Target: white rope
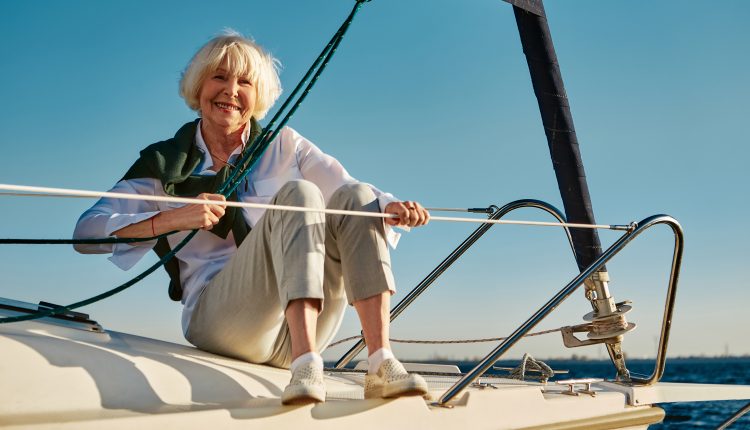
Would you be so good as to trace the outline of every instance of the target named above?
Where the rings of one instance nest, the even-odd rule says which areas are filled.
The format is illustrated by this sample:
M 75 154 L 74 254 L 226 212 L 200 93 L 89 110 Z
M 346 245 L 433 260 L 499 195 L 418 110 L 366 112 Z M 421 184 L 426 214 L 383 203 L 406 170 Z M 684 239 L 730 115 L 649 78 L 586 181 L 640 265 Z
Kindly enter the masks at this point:
M 109 198 L 192 204 L 217 204 L 217 201 L 192 198 L 165 196 L 155 196 L 135 194 L 55 188 L 4 184 L 0 184 L 0 190 L 11 191 L 24 194 L 14 194 L 18 196 L 36 196 L 47 197 L 51 195 L 63 197 Z M 577 228 L 623 230 L 631 229 L 625 225 L 610 225 L 530 221 L 506 220 L 494 220 L 488 219 L 430 216 L 430 221 L 462 222 L 475 223 L 504 224 Z M 243 202 L 224 201 L 219 203 L 224 206 L 232 207 L 295 211 L 300 212 L 315 212 L 328 214 L 360 216 L 382 218 L 399 218 L 395 214 L 361 211 L 313 208 L 293 206 Z M 425 208 L 429 210 L 438 211 L 444 208 Z
M 456 208 L 438 207 L 434 207 L 432 208 L 425 208 L 430 211 L 443 212 L 472 212 L 468 209 L 464 208 Z M 485 208 L 481 208 L 482 210 L 481 214 L 482 213 L 486 213 Z
M 555 375 L 555 371 L 550 368 L 547 364 L 540 360 L 535 359 L 527 353 L 524 353 L 522 361 L 516 368 L 512 369 L 507 377 L 511 379 L 517 379 L 522 381 L 526 381 L 526 372 L 528 371 L 541 373 L 538 377 L 541 383 L 546 383 L 547 380 Z

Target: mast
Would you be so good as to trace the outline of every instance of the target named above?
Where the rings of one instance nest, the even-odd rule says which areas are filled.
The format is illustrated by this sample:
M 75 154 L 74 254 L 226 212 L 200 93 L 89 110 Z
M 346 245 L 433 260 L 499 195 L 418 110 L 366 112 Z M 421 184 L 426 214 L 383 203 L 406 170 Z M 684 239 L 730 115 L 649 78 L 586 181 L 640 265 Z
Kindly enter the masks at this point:
M 504 0 L 512 4 L 524 53 L 527 60 L 533 87 L 538 103 L 554 169 L 568 222 L 595 224 L 594 216 L 587 182 L 569 103 L 551 36 L 542 0 Z M 586 280 L 586 296 L 591 302 L 596 316 L 608 316 L 618 311 L 609 291 L 608 286 L 609 277 L 605 267 Z M 571 229 L 576 261 L 581 272 L 601 254 L 601 245 L 597 231 L 593 229 Z M 621 379 L 629 380 L 629 373 L 625 366 L 620 337 L 618 341 L 606 343 L 608 352 Z
M 527 60 L 533 87 L 538 103 L 553 165 L 568 222 L 595 224 L 594 216 L 584 168 L 568 99 L 543 6 L 541 1 L 532 2 L 524 1 L 524 6 L 532 5 L 536 6 L 532 11 L 513 5 L 514 12 L 525 56 Z M 601 254 L 601 247 L 597 229 L 573 229 L 571 231 L 579 270 L 582 270 Z

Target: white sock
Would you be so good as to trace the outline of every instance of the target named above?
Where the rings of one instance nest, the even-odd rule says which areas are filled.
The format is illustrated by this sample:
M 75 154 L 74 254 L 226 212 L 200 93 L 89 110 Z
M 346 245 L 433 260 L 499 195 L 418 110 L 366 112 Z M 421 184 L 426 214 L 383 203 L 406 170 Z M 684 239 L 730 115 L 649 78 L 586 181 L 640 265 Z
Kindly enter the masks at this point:
M 384 360 L 388 359 L 395 358 L 395 357 L 391 350 L 385 348 L 381 348 L 375 352 L 368 357 L 368 373 L 372 374 L 376 374 L 381 365 Z
M 309 352 L 301 355 L 292 362 L 290 366 L 290 370 L 292 373 L 300 366 L 312 362 L 317 368 L 323 369 L 324 365 L 321 355 L 315 352 Z

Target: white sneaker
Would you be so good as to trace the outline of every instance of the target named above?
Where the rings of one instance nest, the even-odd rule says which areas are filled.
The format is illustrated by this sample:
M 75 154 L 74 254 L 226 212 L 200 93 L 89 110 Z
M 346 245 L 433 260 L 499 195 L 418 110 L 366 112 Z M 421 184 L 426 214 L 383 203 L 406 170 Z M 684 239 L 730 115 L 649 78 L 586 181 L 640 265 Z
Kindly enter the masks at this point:
M 388 398 L 404 396 L 421 395 L 427 394 L 428 386 L 425 380 L 419 375 L 407 373 L 403 366 L 397 359 L 391 358 L 383 361 L 376 374 L 366 373 L 364 394 L 366 399 L 373 398 Z
M 326 390 L 323 378 L 323 370 L 311 362 L 299 366 L 292 374 L 291 381 L 286 387 L 281 398 L 283 405 L 302 405 L 312 403 L 325 402 Z

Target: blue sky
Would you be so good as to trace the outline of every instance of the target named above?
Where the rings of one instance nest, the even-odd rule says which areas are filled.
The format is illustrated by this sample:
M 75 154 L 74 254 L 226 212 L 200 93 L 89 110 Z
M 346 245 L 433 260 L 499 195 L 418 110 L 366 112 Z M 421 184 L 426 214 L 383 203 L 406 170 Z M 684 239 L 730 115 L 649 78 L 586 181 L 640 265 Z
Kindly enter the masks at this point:
M 750 234 L 743 226 L 750 204 L 748 196 L 750 148 L 747 135 L 750 3 L 741 0 L 711 1 L 555 1 L 545 4 L 571 104 L 597 221 L 620 225 L 662 212 L 676 217 L 686 230 L 686 246 L 670 348 L 671 355 L 736 353 L 750 354 L 747 308 L 750 290 L 746 269 Z M 511 6 L 498 0 L 374 0 L 363 7 L 330 67 L 290 124 L 342 162 L 354 176 L 402 197 L 436 207 L 478 207 L 532 197 L 562 207 Z M 281 60 L 283 86 L 291 90 L 352 7 L 349 0 L 286 0 L 273 2 L 232 1 L 210 6 L 198 1 L 61 2 L 43 1 L 5 2 L 0 7 L 0 79 L 5 99 L 0 105 L 1 183 L 106 190 L 120 177 L 145 145 L 171 136 L 178 127 L 195 116 L 176 94 L 180 72 L 196 49 L 225 27 L 233 28 L 256 39 Z M 393 338 L 499 337 L 512 331 L 576 274 L 576 267 L 560 230 L 504 226 L 494 228 L 393 325 Z M 0 296 L 29 301 L 74 302 L 115 286 L 147 267 L 152 256 L 130 272 L 121 272 L 102 256 L 78 255 L 69 247 L 3 246 L 0 250 Z M 671 233 L 664 226 L 645 233 L 609 265 L 614 299 L 635 302 L 630 318 L 640 326 L 624 343 L 631 356 L 653 356 L 671 255 Z M 165 274 L 158 273 L 124 293 L 84 309 L 107 328 L 181 342 L 178 304 L 168 301 Z M 75 199 L 36 199 L 0 197 L 0 237 L 69 238 L 78 215 L 94 201 Z M 393 255 L 400 300 L 475 227 L 437 222 L 406 235 Z M 600 348 L 566 350 L 556 335 L 521 342 L 509 355 L 566 356 L 573 353 L 601 357 Z M 395 346 L 402 357 L 483 356 L 493 344 L 451 348 Z M 581 323 L 588 305 L 579 292 L 539 326 L 539 330 Z M 359 333 L 352 312 L 340 332 L 341 337 Z M 512 219 L 549 219 L 530 210 L 517 212 Z M 601 232 L 605 247 L 618 237 L 617 233 Z M 325 355 L 333 359 L 345 351 L 337 347 Z

